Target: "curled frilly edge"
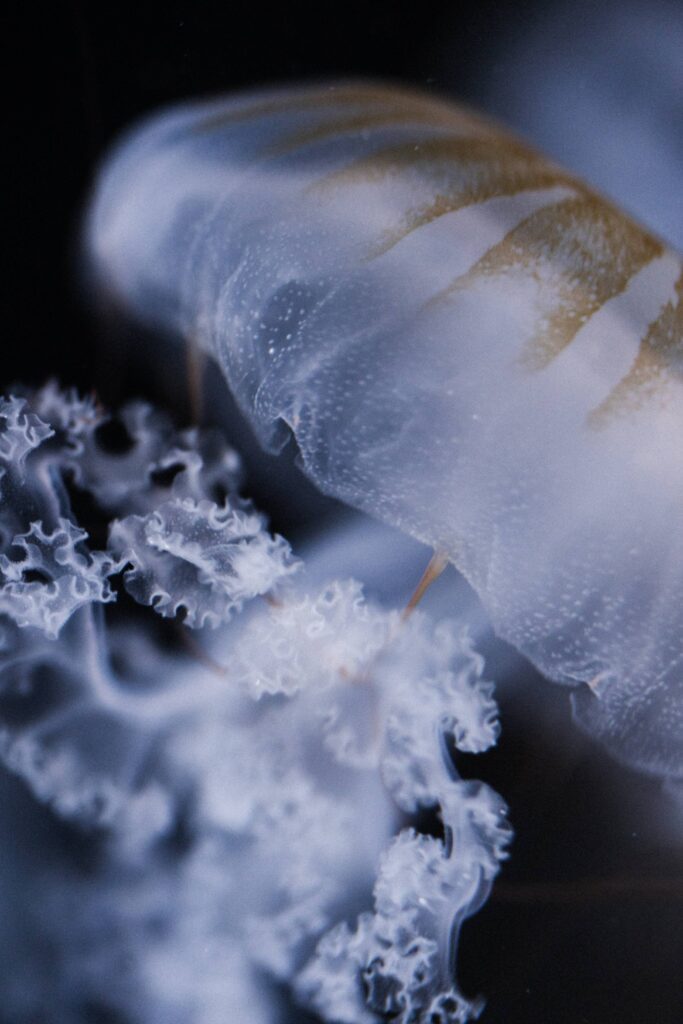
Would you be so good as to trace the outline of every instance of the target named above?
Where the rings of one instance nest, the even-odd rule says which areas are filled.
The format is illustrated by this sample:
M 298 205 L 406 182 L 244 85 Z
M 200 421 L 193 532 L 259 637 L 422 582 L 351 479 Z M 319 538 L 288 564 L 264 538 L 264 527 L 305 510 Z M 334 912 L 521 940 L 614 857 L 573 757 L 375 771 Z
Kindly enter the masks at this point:
M 484 901 L 512 838 L 503 803 L 487 786 L 458 779 L 457 752 L 483 752 L 496 742 L 499 730 L 495 698 L 465 624 L 384 607 L 368 599 L 357 581 L 335 579 L 312 587 L 285 539 L 268 532 L 265 518 L 238 494 L 239 459 L 216 432 L 177 431 L 166 417 L 138 402 L 112 418 L 95 402 L 51 385 L 3 401 L 0 440 L 5 503 L 0 514 L 0 759 L 53 816 L 98 839 L 101 851 L 95 878 L 71 870 L 56 883 L 37 915 L 37 927 L 54 949 L 71 993 L 86 993 L 131 1018 L 143 1005 L 146 1023 L 210 1020 L 238 1001 L 238 974 L 247 988 L 265 971 L 325 1020 L 357 1024 L 386 1018 L 417 1024 L 474 1020 L 482 1006 L 456 989 L 455 960 L 460 924 Z M 28 1001 L 20 986 L 9 986 L 13 1021 L 28 1020 L 38 1004 L 58 1008 L 63 997 L 46 979 Z M 215 950 L 202 991 L 181 965 L 196 948 Z M 422 835 L 408 822 L 422 810 L 440 821 L 441 837 Z M 149 610 L 172 620 L 182 642 L 174 653 Z M 346 908 L 363 894 L 367 909 L 351 927 Z M 116 959 L 125 974 L 112 992 L 110 966 Z M 266 1002 L 244 1020 L 273 1020 Z M 179 983 L 170 994 L 158 981 L 173 976 Z M 78 523 L 81 510 L 88 509 L 88 532 Z M 49 887 L 54 864 L 40 878 Z M 110 926 L 92 933 L 95 919 Z

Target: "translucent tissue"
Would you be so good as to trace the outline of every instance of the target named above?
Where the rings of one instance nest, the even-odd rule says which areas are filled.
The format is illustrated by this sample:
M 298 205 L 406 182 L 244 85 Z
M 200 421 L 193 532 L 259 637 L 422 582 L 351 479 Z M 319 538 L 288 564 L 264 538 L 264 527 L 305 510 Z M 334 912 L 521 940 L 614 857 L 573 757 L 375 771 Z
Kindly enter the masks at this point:
M 497 707 L 465 624 L 387 609 L 368 601 L 354 580 L 310 581 L 284 539 L 268 533 L 264 519 L 238 495 L 239 461 L 217 433 L 175 430 L 168 419 L 141 402 L 124 408 L 115 422 L 94 403 L 50 385 L 0 402 L 0 758 L 34 799 L 19 815 L 9 799 L 0 802 L 0 823 L 11 835 L 0 893 L 0 936 L 10 953 L 0 959 L 3 1012 L 14 1023 L 82 1024 L 86 1020 L 124 1020 L 140 1024 L 277 1024 L 288 1012 L 283 994 L 331 1022 L 393 1020 L 407 1024 L 454 1024 L 476 1018 L 482 1005 L 457 989 L 455 962 L 460 924 L 485 901 L 511 838 L 502 800 L 483 783 L 459 779 L 456 752 L 480 753 L 497 742 Z M 40 840 L 41 831 L 60 821 L 78 832 L 77 844 L 68 830 Z M 32 898 L 15 906 L 15 875 Z M 419 833 L 419 812 L 432 816 L 432 834 Z M 52 812 L 39 828 L 35 823 L 37 801 Z
M 485 119 L 416 93 L 361 83 L 287 89 L 181 106 L 155 116 L 124 138 L 101 170 L 87 224 L 87 252 L 101 282 L 144 319 L 183 334 L 215 357 L 239 403 L 265 444 L 275 448 L 293 432 L 307 473 L 320 488 L 446 551 L 478 592 L 499 634 L 519 647 L 549 678 L 573 687 L 576 717 L 620 758 L 647 771 L 676 777 L 683 773 L 683 360 L 681 329 L 681 259 L 581 183 Z

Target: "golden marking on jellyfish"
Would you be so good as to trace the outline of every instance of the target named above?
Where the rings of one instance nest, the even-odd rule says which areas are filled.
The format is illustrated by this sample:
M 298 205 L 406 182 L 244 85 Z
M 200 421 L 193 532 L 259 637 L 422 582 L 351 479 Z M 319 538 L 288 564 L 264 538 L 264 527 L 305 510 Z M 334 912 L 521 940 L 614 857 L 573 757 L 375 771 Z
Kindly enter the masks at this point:
M 412 232 L 449 213 L 498 197 L 515 195 L 520 192 L 562 186 L 581 189 L 580 182 L 521 142 L 501 134 L 496 126 L 474 117 L 468 124 L 479 133 L 475 136 L 446 136 L 418 141 L 413 140 L 384 148 L 326 176 L 311 187 L 310 191 L 383 182 L 392 177 L 399 177 L 401 182 L 426 191 L 427 196 L 403 214 L 395 229 L 388 232 L 373 250 L 372 256 L 381 255 Z
M 229 671 L 228 667 L 218 662 L 209 654 L 205 651 L 197 640 L 182 623 L 176 622 L 177 635 L 192 658 L 213 674 L 222 678 L 226 677 Z
M 520 357 L 523 367 L 535 371 L 542 370 L 567 347 L 590 318 L 607 302 L 623 292 L 634 275 L 663 252 L 662 244 L 605 201 L 585 190 L 582 195 L 557 202 L 536 211 L 511 230 L 472 267 L 431 300 L 429 306 L 487 278 L 522 275 L 527 279 L 536 277 L 541 291 L 540 300 L 548 306 L 538 314 L 541 326 L 527 343 Z
M 588 423 L 593 428 L 603 428 L 616 416 L 632 413 L 655 398 L 664 399 L 666 391 L 663 386 L 671 373 L 672 367 L 677 366 L 678 372 L 683 375 L 683 270 L 675 285 L 676 297 L 665 304 L 659 315 L 650 325 L 645 336 L 641 341 L 638 353 L 630 369 L 602 403 L 589 414 Z
M 436 129 L 443 128 L 458 131 L 482 131 L 482 119 L 456 108 L 421 103 L 417 104 L 403 104 L 390 106 L 327 121 L 300 130 L 287 136 L 268 151 L 269 155 L 283 155 L 305 146 L 334 139 L 342 135 L 353 134 L 362 135 L 372 129 L 379 129 L 397 126 L 422 126 Z
M 255 118 L 278 114 L 333 109 L 342 106 L 357 106 L 362 108 L 369 104 L 384 104 L 394 109 L 399 101 L 404 108 L 427 117 L 429 113 L 448 112 L 452 115 L 465 114 L 462 109 L 415 91 L 365 83 L 361 81 L 333 87 L 324 86 L 278 95 L 266 95 L 262 98 L 255 98 L 251 95 L 251 101 L 245 105 L 235 101 L 226 110 L 213 112 L 200 120 L 191 128 L 194 134 L 211 131 L 233 123 L 238 123 Z M 466 112 L 468 117 L 476 120 L 476 115 Z
M 352 674 L 344 664 L 338 669 L 341 677 L 353 683 L 370 683 L 373 670 L 382 656 L 396 639 L 400 630 L 411 616 L 430 587 L 441 575 L 447 566 L 449 561 L 447 553 L 440 549 L 434 551 L 410 598 L 402 611 L 399 619 L 388 635 L 385 641 L 370 659 L 362 667 L 359 671 Z
M 497 127 L 484 119 L 473 116 L 468 123 L 479 132 L 475 137 L 448 136 L 410 140 L 382 147 L 373 153 L 365 155 L 326 175 L 312 186 L 312 190 L 330 190 L 342 186 L 383 182 L 391 176 L 400 176 L 404 181 L 411 174 L 420 182 L 453 186 L 459 183 L 464 170 L 471 164 L 470 174 L 474 175 L 477 168 L 484 170 L 489 162 L 500 168 L 499 175 L 503 175 L 505 167 L 513 154 L 527 163 L 542 164 L 560 177 L 563 172 L 522 143 L 506 135 L 502 135 Z
M 412 232 L 449 213 L 502 196 L 510 197 L 521 192 L 563 186 L 574 188 L 581 187 L 575 178 L 540 158 L 524 146 L 510 144 L 507 140 L 487 139 L 457 139 L 452 143 L 464 143 L 460 147 L 462 154 L 457 165 L 458 178 L 438 191 L 431 201 L 417 207 L 405 214 L 399 227 L 386 236 L 377 255 L 391 248 Z
M 442 574 L 448 563 L 448 556 L 444 550 L 435 550 L 425 570 L 402 613 L 402 620 L 406 620 L 413 612 L 429 588 L 439 577 Z

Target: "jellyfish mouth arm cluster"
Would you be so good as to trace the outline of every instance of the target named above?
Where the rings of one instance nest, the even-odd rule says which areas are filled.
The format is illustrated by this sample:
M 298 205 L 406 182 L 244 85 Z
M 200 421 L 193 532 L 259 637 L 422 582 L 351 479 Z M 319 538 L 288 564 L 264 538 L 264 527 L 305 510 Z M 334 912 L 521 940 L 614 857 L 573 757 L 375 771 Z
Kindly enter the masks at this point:
M 490 121 L 472 112 L 419 93 L 366 83 L 343 83 L 260 92 L 162 112 L 131 133 L 109 156 L 96 185 L 86 229 L 86 250 L 99 281 L 142 319 L 187 336 L 213 356 L 262 443 L 274 448 L 293 432 L 307 473 L 320 488 L 446 552 L 476 589 L 498 633 L 519 648 L 551 679 L 572 687 L 576 719 L 623 761 L 658 775 L 679 777 L 683 771 L 683 429 L 682 266 L 680 257 L 577 179 Z
M 236 1020 L 257 1024 L 284 1019 L 277 986 L 326 1022 L 370 1023 L 390 1016 L 400 1024 L 463 1024 L 478 1017 L 482 1000 L 468 998 L 457 988 L 455 968 L 460 925 L 484 903 L 512 837 L 501 798 L 483 783 L 459 778 L 456 753 L 480 754 L 495 744 L 499 733 L 496 702 L 464 620 L 434 622 L 418 608 L 408 616 L 368 600 L 355 580 L 316 582 L 237 489 L 239 459 L 215 431 L 176 430 L 167 418 L 139 401 L 119 413 L 123 449 L 106 446 L 107 414 L 91 402 L 49 385 L 0 400 L 0 786 L 12 772 L 33 798 L 97 849 L 87 871 L 63 864 L 55 851 L 30 880 L 40 898 L 21 926 L 12 920 L 12 899 L 0 890 L 0 920 L 26 942 L 38 984 L 12 982 L 13 958 L 0 960 L 4 1007 L 12 1021 L 82 1022 L 93 1005 L 110 1017 L 153 1024 Z M 174 651 L 160 627 L 169 622 L 183 638 L 192 629 L 197 640 Z M 418 831 L 420 813 L 432 816 L 434 835 Z M 36 970 L 47 950 L 52 970 Z M 79 524 L 85 510 L 92 536 Z

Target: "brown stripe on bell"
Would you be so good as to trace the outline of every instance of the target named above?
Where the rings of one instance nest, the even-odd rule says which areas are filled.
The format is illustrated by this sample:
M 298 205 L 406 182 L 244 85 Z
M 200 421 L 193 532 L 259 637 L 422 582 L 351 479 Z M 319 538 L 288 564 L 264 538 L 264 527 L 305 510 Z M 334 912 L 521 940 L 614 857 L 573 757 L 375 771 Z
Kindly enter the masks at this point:
M 527 279 L 534 275 L 541 282 L 547 305 L 539 329 L 527 342 L 520 357 L 522 365 L 533 371 L 542 370 L 568 346 L 586 323 L 605 303 L 623 292 L 635 274 L 664 251 L 661 243 L 609 204 L 590 192 L 584 191 L 581 195 L 548 205 L 526 217 L 468 271 L 433 299 L 432 303 L 443 300 L 483 279 L 522 275 Z
M 581 183 L 523 143 L 497 131 L 494 126 L 482 119 L 475 119 L 470 123 L 477 128 L 477 135 L 413 140 L 383 148 L 327 176 L 313 186 L 313 190 L 397 181 L 414 186 L 416 193 L 415 204 L 403 212 L 395 230 L 387 234 L 372 252 L 379 256 L 412 232 L 444 215 L 493 198 L 514 195 L 522 192 L 565 185 L 577 189 Z
M 654 400 L 666 401 L 668 381 L 674 372 L 683 377 L 683 271 L 675 285 L 676 298 L 666 303 L 657 319 L 653 321 L 641 342 L 638 353 L 630 369 L 608 396 L 589 416 L 589 425 L 598 428 L 603 427 L 616 416 L 627 415 Z
M 398 107 L 412 117 L 426 118 L 431 117 L 456 119 L 460 116 L 475 119 L 475 115 L 463 112 L 453 105 L 408 89 L 386 86 L 360 81 L 351 81 L 332 86 L 328 85 L 275 94 L 266 92 L 261 96 L 251 94 L 251 101 L 239 104 L 234 100 L 226 109 L 209 113 L 193 126 L 193 133 L 208 132 L 233 123 L 237 124 L 255 118 L 286 113 L 293 114 L 310 111 L 335 111 L 341 107 L 356 107 L 363 111 L 369 106 L 376 108 L 383 105 L 387 112 Z M 328 128 L 332 133 L 337 130 L 338 120 L 332 120 Z

